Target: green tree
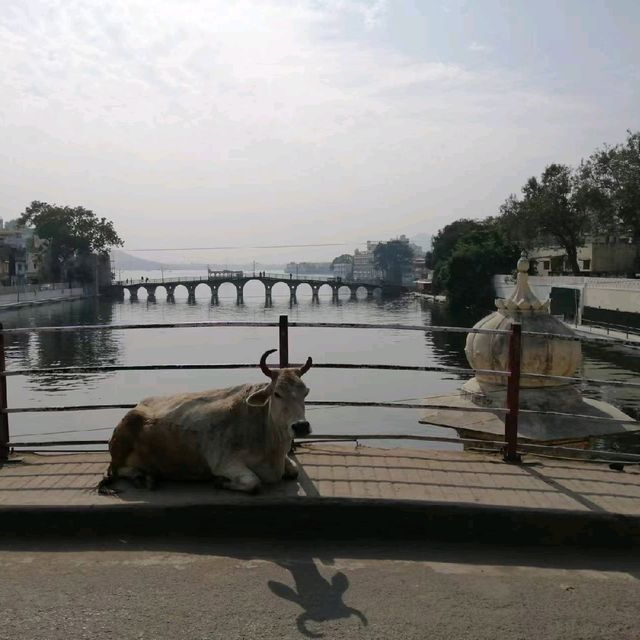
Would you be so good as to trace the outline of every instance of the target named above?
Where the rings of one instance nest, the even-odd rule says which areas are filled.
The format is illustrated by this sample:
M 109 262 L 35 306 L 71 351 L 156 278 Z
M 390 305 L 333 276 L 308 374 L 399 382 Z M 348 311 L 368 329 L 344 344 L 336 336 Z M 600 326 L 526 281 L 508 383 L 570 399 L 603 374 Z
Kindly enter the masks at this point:
M 520 247 L 509 240 L 503 228 L 496 219 L 490 219 L 460 238 L 450 256 L 437 265 L 436 273 L 439 285 L 446 294 L 451 307 L 458 310 L 467 307 L 490 308 L 494 298 L 493 275 L 500 273 L 510 273 L 514 269 L 520 254 Z
M 335 264 L 339 262 L 342 263 L 348 263 L 352 265 L 353 265 L 353 256 L 349 254 L 343 254 L 333 259 L 331 265 L 331 270 L 333 271 Z
M 471 219 L 459 219 L 443 227 L 432 239 L 432 250 L 428 252 L 425 259 L 426 267 L 431 269 L 435 269 L 439 263 L 442 263 L 450 257 L 460 239 L 470 232 L 482 228 L 483 223 L 479 221 Z
M 586 235 L 595 229 L 594 206 L 593 194 L 586 184 L 580 172 L 574 172 L 570 167 L 560 164 L 551 164 L 545 169 L 540 178 L 531 177 L 522 188 L 522 200 L 512 194 L 501 207 L 501 222 L 508 231 L 510 237 L 523 246 L 529 248 L 546 244 L 557 244 L 566 251 L 569 264 L 574 274 L 581 274 L 577 258 L 578 248 L 584 244 Z
M 103 217 L 99 218 L 90 210 L 80 207 L 59 206 L 37 201 L 33 201 L 19 218 L 19 224 L 33 226 L 37 235 L 42 239 L 47 241 L 47 252 L 51 265 L 51 277 L 66 280 L 75 263 L 78 263 L 78 272 L 82 271 L 81 264 L 86 264 L 86 257 L 92 253 L 103 254 L 107 253 L 110 247 L 122 246 L 123 242 L 115 230 L 112 222 Z
M 414 256 L 413 252 L 407 243 L 399 240 L 391 240 L 391 241 L 380 243 L 374 248 L 374 261 L 375 267 L 383 272 L 384 278 L 387 282 L 394 284 L 401 284 L 403 272 L 410 268 L 413 262 Z
M 595 211 L 601 227 L 613 233 L 621 234 L 630 233 L 635 242 L 640 242 L 640 132 L 628 132 L 626 143 L 612 146 L 605 146 L 592 154 L 588 160 L 581 165 L 580 172 L 584 187 L 585 197 L 590 197 L 590 203 Z

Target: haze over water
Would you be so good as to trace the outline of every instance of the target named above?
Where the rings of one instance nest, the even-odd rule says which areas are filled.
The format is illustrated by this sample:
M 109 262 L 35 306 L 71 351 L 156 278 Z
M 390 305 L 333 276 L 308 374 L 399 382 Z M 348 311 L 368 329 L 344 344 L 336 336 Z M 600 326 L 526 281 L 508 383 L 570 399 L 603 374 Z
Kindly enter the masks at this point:
M 351 300 L 344 289 L 339 304 L 332 303 L 329 289 L 321 290 L 319 304 L 312 303 L 309 287 L 299 287 L 297 305 L 290 307 L 288 290 L 284 283 L 273 288 L 273 307 L 264 308 L 264 288 L 254 280 L 245 287 L 244 306 L 236 306 L 234 286 L 222 285 L 219 306 L 211 306 L 208 286 L 198 287 L 196 304 L 188 304 L 184 287 L 175 291 L 175 303 L 168 303 L 162 289 L 157 289 L 157 303 L 148 303 L 141 288 L 139 302 L 92 299 L 4 312 L 4 327 L 81 324 L 168 323 L 217 320 L 269 322 L 286 313 L 291 321 L 391 323 L 471 326 L 478 318 L 453 318 L 443 307 L 405 297 L 392 300 Z M 70 332 L 15 335 L 7 339 L 7 365 L 9 369 L 92 365 L 255 363 L 264 351 L 278 347 L 278 328 L 240 328 L 233 327 Z M 239 383 L 264 381 L 260 370 L 130 371 L 64 375 L 34 374 L 7 378 L 9 407 L 120 403 L 135 403 L 147 396 L 228 386 Z M 416 331 L 294 328 L 290 330 L 290 362 L 302 362 L 309 355 L 317 362 L 468 366 L 463 353 L 465 334 L 423 333 Z M 405 401 L 418 402 L 426 396 L 445 395 L 459 388 L 466 376 L 451 373 L 313 369 L 304 377 L 311 390 L 309 400 Z M 308 407 L 308 417 L 316 434 L 404 433 L 455 436 L 454 431 L 417 424 L 421 410 Z M 14 414 L 9 417 L 12 439 L 107 439 L 124 409 L 84 412 Z M 640 368 L 636 357 L 585 347 L 582 375 L 619 380 L 636 379 Z M 640 418 L 640 394 L 634 389 L 586 388 L 587 395 L 604 399 Z M 409 445 L 409 441 L 384 441 L 384 445 L 456 447 L 448 444 Z M 152 272 L 128 274 L 122 277 L 156 277 Z

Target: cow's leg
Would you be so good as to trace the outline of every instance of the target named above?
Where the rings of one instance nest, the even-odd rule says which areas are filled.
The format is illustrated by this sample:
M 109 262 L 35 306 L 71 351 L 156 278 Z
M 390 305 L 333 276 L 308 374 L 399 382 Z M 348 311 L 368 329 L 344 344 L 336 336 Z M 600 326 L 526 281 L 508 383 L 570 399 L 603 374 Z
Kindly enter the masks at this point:
M 291 459 L 289 455 L 286 455 L 284 463 L 284 470 L 283 479 L 290 480 L 297 478 L 299 473 L 298 466 L 295 461 Z
M 215 475 L 223 476 L 222 488 L 249 493 L 255 493 L 259 491 L 260 485 L 260 480 L 258 476 L 245 465 L 240 462 L 233 462 L 216 471 Z

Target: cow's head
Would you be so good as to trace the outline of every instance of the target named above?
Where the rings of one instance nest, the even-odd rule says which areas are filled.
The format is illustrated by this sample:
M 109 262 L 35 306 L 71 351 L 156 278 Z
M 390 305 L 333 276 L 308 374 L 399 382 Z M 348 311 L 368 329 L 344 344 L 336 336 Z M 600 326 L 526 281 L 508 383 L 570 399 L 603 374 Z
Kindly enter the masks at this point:
M 309 369 L 313 365 L 310 356 L 301 368 L 288 368 L 276 370 L 270 370 L 266 363 L 267 357 L 277 349 L 273 349 L 264 353 L 260 360 L 260 368 L 271 381 L 268 386 L 250 395 L 247 399 L 247 403 L 252 406 L 264 406 L 269 403 L 269 415 L 272 421 L 279 426 L 289 427 L 292 431 L 292 435 L 301 436 L 311 434 L 311 428 L 305 417 L 305 399 L 308 394 L 309 390 L 301 378 Z

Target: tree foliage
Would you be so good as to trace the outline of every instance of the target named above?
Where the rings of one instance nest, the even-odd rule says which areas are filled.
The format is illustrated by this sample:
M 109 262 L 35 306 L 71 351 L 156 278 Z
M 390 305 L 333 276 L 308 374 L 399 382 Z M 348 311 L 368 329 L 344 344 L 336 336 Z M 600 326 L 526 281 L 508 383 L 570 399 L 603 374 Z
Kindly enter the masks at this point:
M 568 260 L 573 273 L 580 274 L 580 268 L 577 258 L 578 248 L 584 244 L 588 233 L 594 230 L 593 203 L 593 193 L 584 182 L 579 172 L 574 172 L 568 165 L 552 164 L 545 169 L 540 178 L 531 177 L 522 188 L 523 197 L 519 199 L 514 195 L 510 196 L 501 207 L 501 222 L 508 231 L 510 237 L 526 248 L 548 244 L 560 245 L 566 251 Z
M 629 130 L 626 142 L 615 146 L 605 146 L 592 154 L 587 161 L 581 164 L 580 173 L 584 185 L 589 194 L 598 224 L 603 230 L 618 234 L 629 233 L 636 242 L 640 241 L 640 132 L 633 133 Z
M 442 263 L 450 257 L 454 250 L 459 240 L 469 233 L 482 228 L 482 223 L 476 220 L 470 219 L 459 219 L 447 225 L 434 236 L 432 240 L 432 250 L 426 254 L 425 261 L 427 268 L 435 269 L 437 265 Z
M 103 217 L 99 218 L 90 210 L 80 207 L 59 206 L 37 201 L 33 201 L 19 218 L 20 224 L 33 226 L 37 235 L 42 239 L 47 240 L 47 252 L 50 260 L 53 277 L 66 279 L 70 269 L 76 264 L 86 264 L 86 257 L 92 253 L 105 254 L 110 247 L 122 246 L 123 242 L 115 230 L 112 222 Z
M 406 242 L 398 240 L 391 240 L 391 241 L 380 243 L 374 248 L 374 263 L 377 269 L 383 272 L 385 281 L 395 284 L 401 284 L 402 280 L 402 275 L 405 270 L 411 267 L 414 257 L 413 251 Z
M 520 254 L 520 247 L 509 240 L 499 221 L 495 219 L 468 225 L 468 232 L 459 237 L 453 249 L 447 257 L 436 265 L 434 280 L 439 290 L 445 292 L 449 302 L 455 308 L 474 307 L 489 308 L 494 298 L 493 275 L 500 273 L 510 273 L 514 268 Z
M 331 265 L 331 269 L 333 270 L 335 266 L 335 264 L 340 263 L 348 263 L 352 265 L 354 260 L 352 255 L 348 254 L 343 254 L 333 259 Z

